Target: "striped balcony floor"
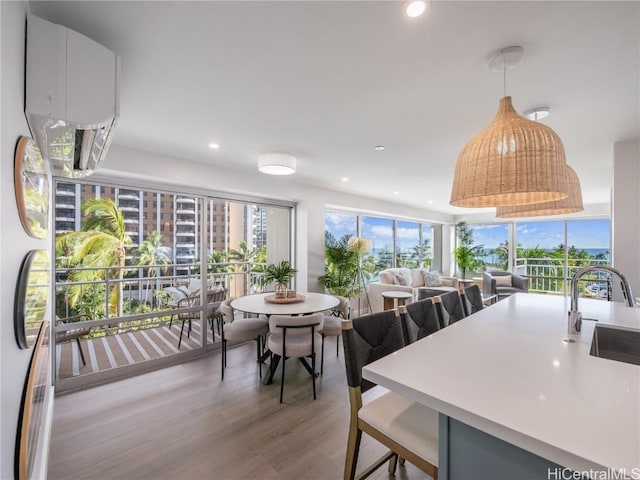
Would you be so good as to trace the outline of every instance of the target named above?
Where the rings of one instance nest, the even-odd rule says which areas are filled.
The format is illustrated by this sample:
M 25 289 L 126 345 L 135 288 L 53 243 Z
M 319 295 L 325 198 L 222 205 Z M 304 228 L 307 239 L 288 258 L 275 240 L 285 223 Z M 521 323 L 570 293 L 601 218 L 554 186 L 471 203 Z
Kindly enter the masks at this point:
M 65 379 L 95 373 L 141 362 L 152 360 L 190 350 L 200 348 L 201 336 L 201 323 L 193 321 L 190 337 L 187 337 L 188 323 L 185 328 L 180 349 L 178 351 L 178 341 L 180 336 L 181 322 L 174 322 L 172 328 L 165 326 L 140 330 L 94 338 L 80 340 L 86 362 L 83 366 L 77 344 L 74 340 L 56 345 L 56 357 L 57 379 Z M 212 334 L 208 329 L 207 342 L 212 343 Z M 219 337 L 216 333 L 214 343 L 220 343 Z

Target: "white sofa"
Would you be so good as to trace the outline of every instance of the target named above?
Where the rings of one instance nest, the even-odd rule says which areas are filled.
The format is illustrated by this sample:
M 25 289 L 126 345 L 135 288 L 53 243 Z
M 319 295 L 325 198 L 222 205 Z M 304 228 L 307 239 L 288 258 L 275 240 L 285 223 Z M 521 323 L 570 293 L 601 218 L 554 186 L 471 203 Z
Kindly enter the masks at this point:
M 392 268 L 379 272 L 379 281 L 367 284 L 367 291 L 373 314 L 383 310 L 383 302 L 382 293 L 386 291 L 401 291 L 411 293 L 412 297 L 405 302 L 410 303 L 418 299 L 418 291 L 421 287 L 435 290 L 450 291 L 458 289 L 458 282 L 456 278 L 439 275 L 441 285 L 425 285 L 425 276 L 424 272 L 429 272 L 427 269 Z M 402 278 L 406 279 L 410 279 L 410 285 L 402 285 Z

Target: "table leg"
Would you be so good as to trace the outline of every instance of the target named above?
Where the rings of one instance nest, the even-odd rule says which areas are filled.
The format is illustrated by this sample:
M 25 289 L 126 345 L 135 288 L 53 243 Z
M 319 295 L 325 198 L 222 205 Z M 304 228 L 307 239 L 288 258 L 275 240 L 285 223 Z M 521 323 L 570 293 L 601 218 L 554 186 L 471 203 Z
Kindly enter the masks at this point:
M 389 297 L 383 297 L 383 309 L 386 310 L 394 309 L 394 299 Z
M 271 359 L 271 363 L 268 370 L 267 374 L 264 379 L 263 382 L 264 385 L 268 385 L 272 384 L 274 375 L 278 365 L 281 357 L 278 355 L 273 354 Z

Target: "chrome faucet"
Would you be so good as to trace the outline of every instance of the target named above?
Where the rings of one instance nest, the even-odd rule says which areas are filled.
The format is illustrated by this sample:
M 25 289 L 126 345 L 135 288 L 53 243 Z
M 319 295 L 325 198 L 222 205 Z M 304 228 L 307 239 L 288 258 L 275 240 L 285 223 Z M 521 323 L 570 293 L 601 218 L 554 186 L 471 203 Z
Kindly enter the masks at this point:
M 617 277 L 620 282 L 624 297 L 628 306 L 633 308 L 634 304 L 633 297 L 630 286 L 623 274 L 613 267 L 603 266 L 589 266 L 579 269 L 573 276 L 571 282 L 571 307 L 568 313 L 568 334 L 576 334 L 580 332 L 581 328 L 582 316 L 578 309 L 579 290 L 578 286 L 580 278 L 589 272 L 600 271 L 608 272 Z

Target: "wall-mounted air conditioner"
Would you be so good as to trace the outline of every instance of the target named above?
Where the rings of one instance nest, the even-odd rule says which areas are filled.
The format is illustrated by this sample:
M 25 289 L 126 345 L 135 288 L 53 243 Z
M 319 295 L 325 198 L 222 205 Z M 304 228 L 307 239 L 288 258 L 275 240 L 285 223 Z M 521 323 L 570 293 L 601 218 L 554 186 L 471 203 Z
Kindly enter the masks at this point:
M 25 112 L 33 138 L 37 141 L 42 156 L 49 161 L 53 175 L 78 178 L 89 175 L 100 166 L 106 154 L 119 114 L 119 87 L 120 65 L 119 57 L 105 47 L 86 37 L 65 27 L 44 20 L 30 14 L 27 21 L 26 67 L 26 97 Z

